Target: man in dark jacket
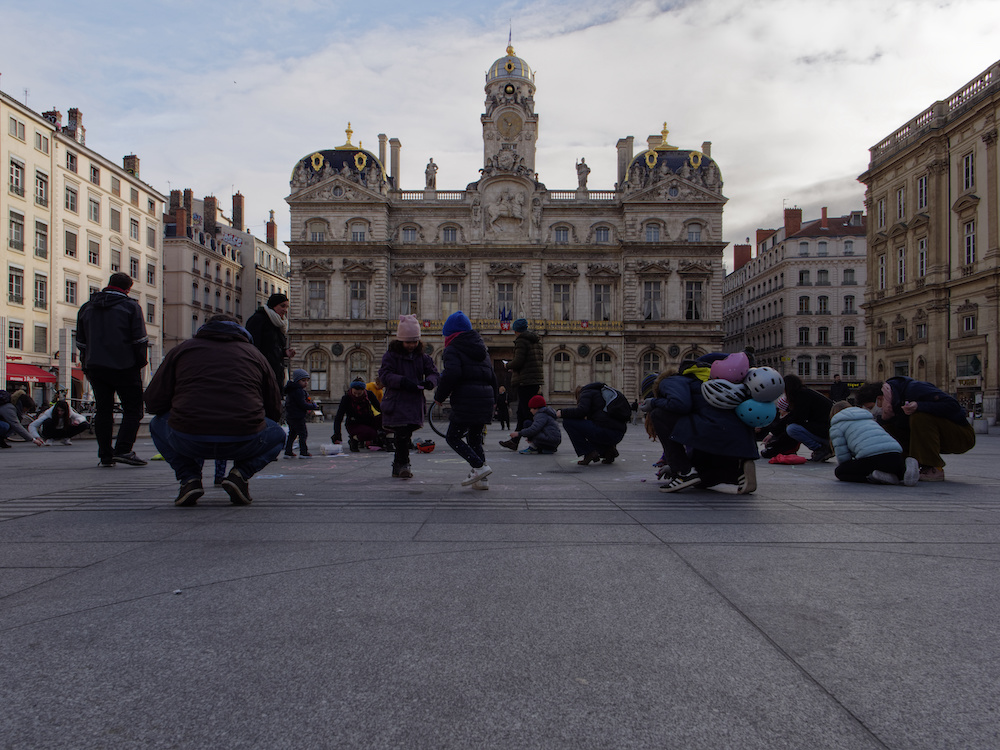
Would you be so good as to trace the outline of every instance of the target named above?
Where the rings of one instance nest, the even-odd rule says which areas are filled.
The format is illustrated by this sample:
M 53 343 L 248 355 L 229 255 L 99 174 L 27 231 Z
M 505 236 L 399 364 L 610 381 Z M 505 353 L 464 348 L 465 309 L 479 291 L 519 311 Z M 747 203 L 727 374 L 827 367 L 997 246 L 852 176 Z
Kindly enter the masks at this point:
M 332 438 L 333 444 L 342 444 L 342 424 L 346 423 L 349 447 L 352 452 L 359 452 L 362 447 L 384 444 L 384 438 L 379 401 L 375 393 L 367 389 L 366 384 L 362 379 L 352 381 L 348 390 L 342 398 L 335 416 L 334 432 Z
M 443 370 L 433 399 L 439 406 L 450 399 L 451 413 L 446 439 L 449 446 L 472 467 L 462 485 L 473 485 L 475 489 L 488 489 L 488 476 L 493 470 L 486 464 L 483 446 L 484 427 L 492 420 L 497 389 L 497 381 L 487 348 L 479 333 L 472 329 L 471 322 L 461 310 L 449 316 L 442 329 L 445 340 L 445 348 L 442 357 Z
M 116 462 L 141 467 L 147 463 L 135 454 L 133 447 L 143 414 L 142 397 L 142 370 L 148 362 L 148 339 L 143 314 L 138 302 L 128 296 L 133 281 L 127 274 L 116 272 L 110 276 L 108 287 L 94 294 L 80 309 L 77 320 L 76 344 L 80 351 L 82 368 L 93 390 L 95 401 L 94 432 L 97 440 L 101 467 L 113 467 Z M 116 393 L 121 403 L 123 416 L 114 447 L 112 443 L 114 398 Z
M 235 465 L 221 484 L 234 505 L 249 505 L 252 501 L 247 484 L 253 475 L 276 458 L 285 442 L 285 433 L 277 423 L 281 409 L 280 393 L 269 363 L 250 342 L 250 336 L 233 316 L 216 314 L 194 336 L 169 351 L 151 381 L 145 395 L 146 405 L 155 416 L 150 424 L 150 432 L 157 449 L 174 470 L 181 489 L 174 503 L 180 506 L 193 506 L 204 493 L 201 476 L 204 459 L 232 460 Z
M 605 410 L 605 399 L 602 392 L 605 383 L 595 382 L 578 389 L 578 405 L 574 407 L 557 411 L 557 416 L 563 419 L 563 427 L 570 439 L 578 456 L 582 457 L 578 463 L 584 466 L 602 459 L 602 463 L 611 464 L 618 455 L 616 446 L 623 438 L 627 430 L 627 423 L 612 418 Z
M 790 408 L 789 415 L 785 430 L 788 437 L 806 445 L 812 452 L 809 461 L 824 462 L 834 455 L 829 442 L 830 414 L 833 402 L 818 392 L 805 386 L 796 374 L 784 375 L 785 392 Z
M 850 389 L 847 383 L 842 381 L 841 377 L 838 373 L 833 376 L 833 381 L 830 387 L 830 401 L 835 402 L 848 399 Z
M 532 396 L 540 394 L 544 380 L 544 352 L 538 334 L 528 330 L 528 322 L 520 317 L 511 325 L 515 333 L 514 346 L 514 357 L 507 365 L 507 369 L 512 372 L 511 385 L 517 395 L 516 431 L 520 431 L 523 426 L 531 421 L 531 413 L 528 404 Z M 501 446 L 517 451 L 519 443 L 519 437 L 498 442 Z
M 920 465 L 919 480 L 927 482 L 944 481 L 944 461 L 941 454 L 960 454 L 972 449 L 976 443 L 975 432 L 958 400 L 928 382 L 915 380 L 905 376 L 895 376 L 886 381 L 866 384 L 856 392 L 858 404 L 876 414 L 878 421 L 902 446 L 905 456 L 916 458 Z
M 280 384 L 285 382 L 285 360 L 295 356 L 296 350 L 289 347 L 287 338 L 289 301 L 287 295 L 276 293 L 270 296 L 265 306 L 260 307 L 247 319 L 245 327 L 252 337 L 254 346 L 262 353 L 271 366 L 276 378 L 276 382 Z

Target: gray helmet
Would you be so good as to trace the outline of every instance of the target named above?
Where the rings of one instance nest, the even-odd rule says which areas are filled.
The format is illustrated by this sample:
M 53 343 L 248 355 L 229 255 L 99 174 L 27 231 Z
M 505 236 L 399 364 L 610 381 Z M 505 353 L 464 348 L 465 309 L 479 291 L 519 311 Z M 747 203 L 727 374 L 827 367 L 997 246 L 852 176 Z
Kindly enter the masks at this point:
M 772 402 L 784 393 L 784 381 L 780 373 L 769 367 L 763 366 L 750 369 L 744 381 L 753 399 L 762 402 Z

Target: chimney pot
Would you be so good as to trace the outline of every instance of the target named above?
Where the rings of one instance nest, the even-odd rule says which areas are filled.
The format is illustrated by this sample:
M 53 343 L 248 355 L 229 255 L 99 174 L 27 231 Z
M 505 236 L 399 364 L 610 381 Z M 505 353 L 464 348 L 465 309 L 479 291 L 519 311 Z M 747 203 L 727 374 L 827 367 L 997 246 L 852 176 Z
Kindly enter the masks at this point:
M 238 191 L 233 197 L 232 220 L 233 228 L 237 231 L 244 232 L 244 196 Z

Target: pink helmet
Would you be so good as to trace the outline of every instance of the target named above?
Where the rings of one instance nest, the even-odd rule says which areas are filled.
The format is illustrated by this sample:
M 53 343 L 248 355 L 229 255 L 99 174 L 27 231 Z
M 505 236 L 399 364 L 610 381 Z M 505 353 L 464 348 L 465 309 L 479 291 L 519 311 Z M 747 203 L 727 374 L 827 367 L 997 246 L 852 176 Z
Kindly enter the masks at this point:
M 717 360 L 711 364 L 710 374 L 712 379 L 720 379 L 727 380 L 733 383 L 743 383 L 750 369 L 750 360 L 745 352 L 730 353 L 725 359 Z

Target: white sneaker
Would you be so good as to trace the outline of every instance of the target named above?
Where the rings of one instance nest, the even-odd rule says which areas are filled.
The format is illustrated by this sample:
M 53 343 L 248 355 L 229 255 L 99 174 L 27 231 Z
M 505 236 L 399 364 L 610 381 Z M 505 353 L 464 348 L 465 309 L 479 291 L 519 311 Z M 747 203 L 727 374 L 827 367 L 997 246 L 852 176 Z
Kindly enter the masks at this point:
M 491 474 L 492 470 L 488 465 L 484 465 L 477 469 L 475 468 L 471 470 L 468 477 L 460 483 L 464 486 L 469 486 Z
M 696 471 L 692 468 L 687 474 L 673 476 L 667 483 L 660 486 L 660 491 L 667 493 L 676 492 L 683 489 L 700 484 L 700 477 Z
M 72 445 L 72 441 L 68 438 L 61 440 L 62 445 L 66 446 L 70 446 Z
M 875 470 L 867 477 L 870 482 L 873 483 L 885 485 L 897 485 L 901 483 L 898 477 L 892 473 L 879 470 Z M 919 466 L 917 471 L 919 475 Z
M 50 439 L 46 439 L 43 443 L 43 447 L 49 447 L 53 445 L 52 440 Z
M 755 465 L 754 460 L 748 459 L 744 459 L 742 466 L 742 472 L 738 479 L 737 488 L 737 494 L 751 494 L 757 489 Z
M 473 489 L 478 490 L 489 490 L 489 482 L 488 477 L 484 477 L 477 480 L 471 485 Z
M 919 462 L 914 457 L 908 457 L 905 461 L 905 471 L 903 480 L 903 484 L 908 487 L 916 486 L 918 484 L 920 471 L 919 470 Z

